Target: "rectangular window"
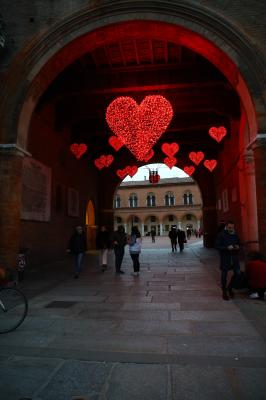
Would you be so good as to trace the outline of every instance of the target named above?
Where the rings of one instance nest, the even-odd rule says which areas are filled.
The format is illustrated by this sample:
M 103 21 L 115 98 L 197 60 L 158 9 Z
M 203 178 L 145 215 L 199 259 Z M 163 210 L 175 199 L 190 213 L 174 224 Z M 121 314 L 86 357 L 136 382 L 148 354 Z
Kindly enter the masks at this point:
M 175 219 L 174 218 L 171 214 L 168 218 L 168 221 L 171 222 Z

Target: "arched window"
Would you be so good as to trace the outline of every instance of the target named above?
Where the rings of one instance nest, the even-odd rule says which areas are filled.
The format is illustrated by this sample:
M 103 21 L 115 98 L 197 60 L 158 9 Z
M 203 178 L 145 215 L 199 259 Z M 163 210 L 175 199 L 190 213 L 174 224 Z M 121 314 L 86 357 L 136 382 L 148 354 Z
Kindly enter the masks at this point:
M 119 195 L 116 195 L 115 198 L 115 208 L 120 208 L 121 206 L 121 199 Z
M 147 205 L 148 207 L 152 207 L 156 206 L 156 198 L 154 194 L 153 193 L 149 193 L 147 196 Z
M 135 193 L 131 193 L 133 194 L 130 194 L 129 199 L 129 207 L 137 207 L 138 205 L 138 199 L 136 194 Z
M 193 205 L 193 197 L 192 193 L 188 192 L 184 193 L 183 197 L 184 205 Z
M 165 195 L 165 206 L 174 206 L 175 202 L 175 198 L 173 193 L 171 192 L 167 192 Z

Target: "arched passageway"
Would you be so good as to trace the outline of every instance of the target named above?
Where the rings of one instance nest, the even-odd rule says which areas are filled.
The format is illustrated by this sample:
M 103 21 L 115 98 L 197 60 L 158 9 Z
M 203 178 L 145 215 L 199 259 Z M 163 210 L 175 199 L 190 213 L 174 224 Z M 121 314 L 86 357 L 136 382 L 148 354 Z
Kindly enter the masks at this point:
M 265 236 L 257 236 L 257 214 L 259 218 L 259 233 L 265 217 L 261 205 L 257 202 L 255 180 L 264 177 L 260 162 L 262 155 L 260 147 L 255 149 L 256 168 L 250 150 L 258 132 L 256 113 L 263 105 L 258 76 L 259 68 L 254 72 L 257 64 L 247 63 L 245 70 L 243 65 L 251 55 L 256 60 L 247 40 L 224 21 L 219 22 L 213 14 L 206 15 L 196 6 L 189 9 L 189 18 L 185 18 L 185 8 L 159 2 L 154 6 L 145 2 L 144 9 L 133 9 L 129 3 L 127 10 L 122 11 L 121 6 L 101 8 L 102 17 L 97 19 L 95 13 L 85 9 L 65 20 L 18 55 L 6 83 L 6 97 L 2 103 L 0 135 L 5 155 L 0 159 L 6 174 L 2 178 L 3 183 L 12 182 L 12 189 L 9 185 L 1 202 L 9 202 L 12 212 L 3 207 L 1 211 L 7 223 L 1 232 L 3 258 L 12 266 L 19 243 L 24 240 L 33 249 L 35 261 L 43 251 L 41 243 L 44 236 L 57 237 L 46 250 L 48 258 L 58 257 L 66 243 L 61 234 L 78 222 L 84 222 L 89 199 L 94 199 L 96 223 L 113 224 L 112 204 L 114 192 L 120 180 L 116 171 L 129 165 L 142 165 L 124 145 L 117 153 L 109 144 L 110 130 L 105 119 L 106 108 L 117 96 L 129 96 L 139 103 L 148 95 L 162 95 L 170 101 L 174 115 L 166 131 L 153 146 L 154 154 L 152 161 L 159 162 L 163 160 L 162 143 L 175 141 L 179 143 L 178 165 L 181 169 L 191 164 L 189 153 L 203 151 L 205 160 L 217 160 L 215 171 L 211 172 L 201 164 L 192 175 L 199 185 L 203 199 L 203 224 L 205 232 L 204 242 L 206 246 L 212 246 L 218 218 L 234 218 L 245 241 L 255 243 L 259 240 L 261 248 L 266 247 Z M 44 198 L 41 207 L 28 219 L 24 217 L 32 199 L 25 196 L 37 175 L 46 184 L 31 188 Z M 103 154 L 110 154 L 115 158 L 110 166 L 98 171 L 93 162 Z M 226 127 L 227 135 L 220 143 L 208 135 L 210 127 Z M 74 143 L 85 143 L 88 151 L 76 160 L 68 147 Z M 26 170 L 21 156 L 32 156 L 32 165 Z M 56 185 L 61 188 L 62 202 L 57 199 Z M 45 210 L 50 216 L 44 223 L 41 218 Z M 11 244 L 6 238 L 11 232 L 14 239 Z M 238 54 L 234 47 L 238 43 Z

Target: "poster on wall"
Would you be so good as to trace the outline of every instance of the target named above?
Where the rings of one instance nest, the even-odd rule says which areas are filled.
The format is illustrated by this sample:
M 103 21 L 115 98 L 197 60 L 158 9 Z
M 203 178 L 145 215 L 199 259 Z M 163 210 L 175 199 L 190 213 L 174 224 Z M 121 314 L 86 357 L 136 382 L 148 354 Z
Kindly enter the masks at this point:
M 21 219 L 25 220 L 42 221 L 46 222 L 50 221 L 51 213 L 51 168 L 32 158 L 24 158 L 22 170 L 22 198 Z
M 77 217 L 79 216 L 79 195 L 78 191 L 72 188 L 68 188 L 67 197 L 67 210 L 68 216 Z

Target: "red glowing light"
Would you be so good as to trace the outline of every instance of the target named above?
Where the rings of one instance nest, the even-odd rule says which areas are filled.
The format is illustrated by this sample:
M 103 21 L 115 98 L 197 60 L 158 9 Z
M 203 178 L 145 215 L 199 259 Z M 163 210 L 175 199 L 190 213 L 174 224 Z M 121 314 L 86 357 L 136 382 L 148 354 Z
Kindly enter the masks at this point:
M 128 166 L 123 169 L 120 169 L 116 171 L 117 175 L 122 179 L 123 179 L 128 175 L 132 178 L 137 172 L 138 171 L 138 167 L 136 166 Z
M 127 173 L 125 169 L 118 169 L 116 172 L 119 178 L 121 178 L 123 180 L 127 175 Z
M 109 139 L 109 143 L 117 152 L 123 145 L 123 144 L 119 139 L 119 138 L 115 136 L 111 136 Z
M 144 158 L 168 127 L 173 115 L 173 110 L 169 101 L 162 96 L 158 95 L 153 95 L 149 96 L 146 96 L 139 106 L 134 99 L 130 97 L 117 97 L 108 107 L 106 113 L 106 119 L 108 124 L 111 129 L 119 139 L 134 155 L 139 160 L 144 160 Z
M 80 143 L 82 144 L 72 143 L 70 147 L 71 152 L 74 154 L 77 159 L 80 159 L 83 154 L 87 151 L 87 147 L 86 144 Z
M 209 135 L 219 143 L 227 133 L 227 131 L 225 127 L 221 126 L 222 127 L 211 127 L 209 130 Z
M 127 175 L 128 175 L 132 178 L 137 172 L 138 171 L 138 167 L 136 166 L 128 166 L 125 168 Z
M 105 167 L 109 167 L 113 161 L 114 159 L 115 158 L 111 155 L 103 155 L 96 159 L 95 159 L 94 163 L 96 167 L 100 170 Z
M 166 157 L 164 160 L 164 164 L 168 166 L 171 170 L 174 165 L 176 165 L 177 161 L 177 159 L 175 157 Z
M 184 168 L 184 172 L 190 176 L 195 172 L 195 167 L 193 166 L 185 166 Z
M 152 148 L 147 155 L 146 155 L 144 159 L 143 157 L 143 161 L 147 162 L 148 161 L 154 156 L 154 151 Z
M 176 143 L 174 142 L 170 144 L 168 143 L 163 143 L 161 147 L 162 150 L 167 156 L 172 157 L 179 151 L 179 145 Z
M 204 162 L 204 166 L 212 172 L 215 168 L 217 165 L 217 161 L 215 159 L 209 160 L 206 159 Z
M 190 160 L 192 160 L 197 166 L 204 158 L 204 153 L 200 151 L 196 152 L 190 152 L 189 155 Z

